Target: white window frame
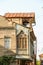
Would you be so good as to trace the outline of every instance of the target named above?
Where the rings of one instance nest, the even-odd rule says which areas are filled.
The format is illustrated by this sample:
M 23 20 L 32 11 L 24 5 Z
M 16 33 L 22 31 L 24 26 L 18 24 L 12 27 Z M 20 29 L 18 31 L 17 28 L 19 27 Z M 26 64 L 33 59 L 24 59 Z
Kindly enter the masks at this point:
M 4 46 L 6 49 L 10 49 L 11 47 L 11 38 L 9 37 L 4 37 Z

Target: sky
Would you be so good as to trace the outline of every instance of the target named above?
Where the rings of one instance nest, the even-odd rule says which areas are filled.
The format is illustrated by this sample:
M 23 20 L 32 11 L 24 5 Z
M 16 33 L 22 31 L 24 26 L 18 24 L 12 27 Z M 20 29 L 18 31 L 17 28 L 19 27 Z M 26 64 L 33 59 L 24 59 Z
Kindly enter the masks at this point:
M 43 53 L 43 0 L 0 0 L 0 15 L 4 15 L 6 13 L 10 12 L 11 13 L 20 12 L 24 13 L 22 12 L 35 12 L 35 18 L 36 26 L 32 27 L 34 28 L 34 32 L 37 38 L 37 59 L 39 59 L 39 56 L 38 55 L 42 53 Z

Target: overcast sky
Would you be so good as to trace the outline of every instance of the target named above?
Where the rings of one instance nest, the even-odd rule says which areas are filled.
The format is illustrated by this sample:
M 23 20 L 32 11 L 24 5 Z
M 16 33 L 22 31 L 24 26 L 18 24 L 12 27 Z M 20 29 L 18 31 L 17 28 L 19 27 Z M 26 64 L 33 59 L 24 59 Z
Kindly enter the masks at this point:
M 14 12 L 12 13 L 17 12 L 35 12 L 35 16 L 36 26 L 34 26 L 35 34 L 37 38 L 37 59 L 39 59 L 38 55 L 42 53 L 43 53 L 43 0 L 0 0 L 0 15 L 3 15 L 7 12 Z

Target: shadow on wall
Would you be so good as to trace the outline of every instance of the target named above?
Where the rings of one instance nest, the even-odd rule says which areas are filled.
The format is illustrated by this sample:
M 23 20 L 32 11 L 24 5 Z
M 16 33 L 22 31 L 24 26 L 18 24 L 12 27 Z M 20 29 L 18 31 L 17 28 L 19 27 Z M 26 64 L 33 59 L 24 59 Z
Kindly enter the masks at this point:
M 13 52 L 16 50 L 12 49 L 14 50 L 10 49 L 7 49 L 3 46 L 0 45 L 0 56 L 8 55 L 15 56 L 17 54 Z
M 0 65 L 16 65 L 16 52 L 15 54 L 12 50 L 11 52 L 11 49 L 7 49 L 4 47 L 0 45 Z

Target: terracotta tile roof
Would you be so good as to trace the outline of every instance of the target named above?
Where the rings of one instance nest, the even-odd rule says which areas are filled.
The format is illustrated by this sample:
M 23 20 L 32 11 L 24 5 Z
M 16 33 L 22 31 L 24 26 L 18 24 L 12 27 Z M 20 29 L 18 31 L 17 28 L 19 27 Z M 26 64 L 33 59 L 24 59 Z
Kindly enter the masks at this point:
M 7 13 L 3 16 L 8 17 L 35 17 L 35 13 Z

